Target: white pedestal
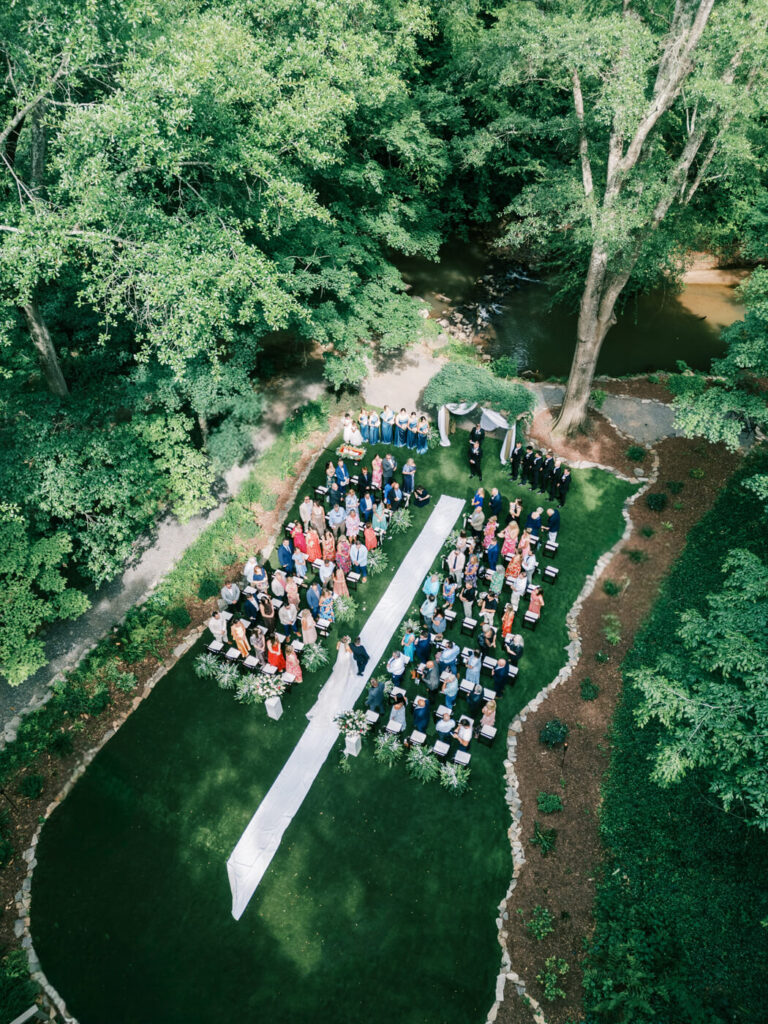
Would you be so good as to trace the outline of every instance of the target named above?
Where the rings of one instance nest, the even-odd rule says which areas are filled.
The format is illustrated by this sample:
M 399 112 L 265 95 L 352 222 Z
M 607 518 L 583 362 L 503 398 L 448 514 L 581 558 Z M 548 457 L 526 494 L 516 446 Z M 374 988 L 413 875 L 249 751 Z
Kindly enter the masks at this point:
M 345 736 L 345 754 L 357 757 L 361 751 L 362 744 L 360 733 L 347 733 Z
M 271 697 L 264 702 L 268 717 L 277 720 L 282 716 L 283 710 L 282 703 L 280 697 Z

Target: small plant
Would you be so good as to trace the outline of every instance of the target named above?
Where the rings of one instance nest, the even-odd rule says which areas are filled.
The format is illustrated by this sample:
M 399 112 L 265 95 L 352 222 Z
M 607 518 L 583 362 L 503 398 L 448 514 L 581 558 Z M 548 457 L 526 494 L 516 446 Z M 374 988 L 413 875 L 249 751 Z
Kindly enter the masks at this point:
M 382 733 L 375 738 L 374 758 L 377 762 L 384 765 L 385 767 L 392 768 L 403 755 L 404 749 L 402 745 L 394 735 Z
M 456 765 L 451 763 L 443 763 L 439 769 L 439 778 L 441 786 L 459 796 L 468 791 L 471 769 L 467 766 Z
M 507 379 L 518 377 L 518 362 L 513 356 L 503 355 L 494 360 L 490 366 L 491 371 L 497 376 Z
M 598 664 L 604 664 L 610 661 L 610 655 L 600 650 L 595 653 L 595 659 Z
M 588 676 L 581 681 L 580 688 L 580 692 L 582 700 L 587 701 L 593 701 L 599 696 L 599 688 Z
M 610 614 L 602 616 L 603 626 L 603 633 L 606 640 L 611 646 L 618 646 L 621 642 L 621 621 L 616 615 Z
M 660 377 L 656 374 L 648 374 L 646 377 L 647 382 L 652 384 L 656 384 L 660 383 Z
M 23 777 L 18 784 L 18 790 L 20 794 L 30 800 L 38 799 L 43 791 L 45 783 L 43 775 L 32 773 Z
M 673 508 L 676 510 L 682 510 L 684 506 L 682 501 L 675 501 L 673 504 Z
M 316 642 L 305 645 L 302 654 L 302 660 L 303 668 L 309 672 L 313 672 L 325 665 L 329 663 L 329 655 L 325 648 L 320 644 Z
M 346 753 L 342 752 L 339 759 L 338 766 L 339 770 L 343 773 L 346 774 L 351 772 L 351 766 L 350 762 L 349 757 Z
M 63 758 L 70 754 L 73 749 L 73 738 L 68 732 L 60 731 L 54 735 L 49 744 L 49 749 L 58 756 Z
M 608 397 L 607 392 L 601 389 L 596 389 L 591 392 L 590 401 L 595 409 L 600 410 Z
M 533 909 L 531 917 L 525 926 L 528 932 L 539 941 L 542 941 L 546 936 L 554 931 L 554 918 L 551 912 L 546 908 L 540 905 L 536 905 Z
M 334 610 L 335 622 L 341 624 L 349 623 L 355 620 L 357 612 L 357 604 L 354 598 L 350 596 L 338 596 L 334 602 Z
M 530 840 L 532 845 L 536 845 L 540 847 L 542 855 L 544 858 L 555 848 L 556 844 L 557 831 L 553 828 L 546 829 L 542 829 L 539 825 L 538 821 L 534 821 L 534 833 Z
M 556 813 L 562 811 L 563 805 L 561 797 L 557 794 L 553 793 L 539 792 L 537 798 L 537 806 L 539 811 L 546 814 Z
M 690 469 L 689 473 L 690 479 L 700 480 L 705 478 L 706 474 L 705 470 L 701 468 L 695 467 Z
M 664 521 L 660 524 L 664 530 L 668 532 L 674 530 L 674 524 L 670 521 Z
M 668 481 L 666 485 L 668 489 L 672 495 L 676 495 L 680 494 L 684 487 L 684 483 L 680 481 Z
M 654 492 L 646 495 L 646 504 L 651 511 L 660 512 L 666 507 L 668 499 L 666 493 L 662 492 Z
M 569 733 L 569 729 L 567 724 L 556 718 L 546 722 L 539 734 L 540 743 L 550 747 L 555 747 L 564 742 L 567 738 Z
M 395 535 L 407 532 L 411 528 L 413 521 L 412 513 L 409 509 L 401 508 L 393 512 L 388 525 L 388 531 Z
M 640 528 L 640 533 L 643 537 L 647 538 L 651 538 L 655 533 L 655 529 L 649 525 L 645 525 Z
M 369 551 L 368 558 L 368 570 L 371 575 L 377 575 L 386 570 L 388 566 L 389 562 L 388 556 L 381 546 Z
M 116 671 L 112 679 L 116 690 L 123 693 L 128 693 L 135 689 L 138 682 L 137 678 L 133 673 Z
M 649 556 L 643 549 L 628 548 L 623 550 L 633 564 L 639 564 L 648 560 Z
M 236 665 L 225 662 L 220 662 L 217 667 L 217 675 L 216 679 L 219 687 L 224 690 L 234 690 L 240 679 L 240 674 Z
M 411 776 L 424 784 L 433 781 L 438 778 L 440 771 L 440 766 L 435 758 L 420 746 L 414 746 L 409 749 L 406 761 L 406 769 Z
M 640 445 L 631 445 L 625 452 L 626 457 L 629 461 L 642 462 L 647 454 L 646 449 Z
M 622 588 L 620 584 L 614 580 L 606 579 L 603 584 L 603 589 L 606 594 L 610 596 L 616 596 L 621 592 Z
M 537 974 L 536 979 L 543 990 L 543 998 L 551 1002 L 558 998 L 566 998 L 566 993 L 558 984 L 558 979 L 566 975 L 569 969 L 568 963 L 564 959 L 554 956 L 546 958 L 544 971 Z
M 198 677 L 205 680 L 211 680 L 218 679 L 220 664 L 216 656 L 210 653 L 204 653 L 197 656 L 193 664 L 195 673 Z

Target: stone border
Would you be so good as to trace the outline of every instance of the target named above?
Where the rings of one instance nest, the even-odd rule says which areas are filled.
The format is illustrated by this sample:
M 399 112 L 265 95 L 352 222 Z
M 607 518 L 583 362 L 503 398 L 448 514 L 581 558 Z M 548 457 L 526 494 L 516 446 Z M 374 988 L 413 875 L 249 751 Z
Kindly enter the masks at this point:
M 43 826 L 50 816 L 63 801 L 98 753 L 139 705 L 146 699 L 163 676 L 185 655 L 207 628 L 205 623 L 191 629 L 146 682 L 141 693 L 134 697 L 129 708 L 120 718 L 113 720 L 111 726 L 95 746 L 86 751 L 57 795 L 48 805 L 43 816 L 44 820 L 37 825 L 29 847 L 22 855 L 28 865 L 27 874 L 20 889 L 15 895 L 18 917 L 14 925 L 15 936 L 21 939 L 21 947 L 27 954 L 31 979 L 41 987 L 44 1004 L 67 1024 L 79 1024 L 76 1018 L 70 1014 L 62 997 L 44 974 L 32 942 L 30 913 L 32 877 L 37 864 L 36 849 Z M 327 430 L 317 448 L 317 454 L 297 478 L 282 506 L 277 505 L 278 525 L 267 538 L 261 550 L 264 557 L 269 557 L 283 528 L 282 514 L 295 500 L 321 453 L 339 432 L 335 425 Z M 21 714 L 28 713 L 43 705 L 53 695 L 50 689 L 43 700 L 27 707 Z
M 526 860 L 522 843 L 522 802 L 519 792 L 519 782 L 515 769 L 517 738 L 529 714 L 537 711 L 547 697 L 573 674 L 581 658 L 582 644 L 577 624 L 580 611 L 584 602 L 593 591 L 600 577 L 608 565 L 630 537 L 633 527 L 630 511 L 632 506 L 658 479 L 659 459 L 655 450 L 650 447 L 653 462 L 650 475 L 633 480 L 610 467 L 588 462 L 570 463 L 577 468 L 597 468 L 608 471 L 621 480 L 634 483 L 641 482 L 642 486 L 625 500 L 621 511 L 625 521 L 625 528 L 619 540 L 609 550 L 599 557 L 592 573 L 588 575 L 581 590 L 566 617 L 569 641 L 565 649 L 568 653 L 568 660 L 552 681 L 530 700 L 512 720 L 507 733 L 507 757 L 504 762 L 505 778 L 505 798 L 509 807 L 512 821 L 507 833 L 511 847 L 513 866 L 512 878 L 508 890 L 499 905 L 499 915 L 496 921 L 499 931 L 498 938 L 502 951 L 500 972 L 497 977 L 495 999 L 486 1019 L 486 1024 L 494 1024 L 503 1001 L 507 980 L 514 985 L 518 995 L 531 1009 L 535 1024 L 547 1024 L 542 1006 L 527 992 L 525 981 L 513 971 L 506 943 L 508 914 L 507 905 L 516 887 L 518 877 Z

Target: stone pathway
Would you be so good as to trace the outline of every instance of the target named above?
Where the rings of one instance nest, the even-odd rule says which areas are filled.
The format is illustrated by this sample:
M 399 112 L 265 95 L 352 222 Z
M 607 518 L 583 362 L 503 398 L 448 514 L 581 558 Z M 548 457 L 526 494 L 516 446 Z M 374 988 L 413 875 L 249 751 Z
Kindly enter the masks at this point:
M 681 432 L 674 427 L 674 412 L 672 407 L 656 400 L 608 394 L 601 408 L 600 412 L 622 432 L 642 444 L 652 444 L 664 438 L 682 436 Z M 534 384 L 529 387 L 535 392 L 538 402 L 551 408 L 562 404 L 565 389 L 562 385 L 544 384 Z

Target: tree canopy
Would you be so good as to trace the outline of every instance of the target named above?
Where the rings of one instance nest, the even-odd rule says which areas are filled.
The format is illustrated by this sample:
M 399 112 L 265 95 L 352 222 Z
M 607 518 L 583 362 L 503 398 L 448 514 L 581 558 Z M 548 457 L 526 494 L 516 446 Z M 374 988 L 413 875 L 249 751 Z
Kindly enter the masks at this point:
M 503 413 L 511 422 L 532 411 L 534 403 L 533 394 L 524 385 L 498 377 L 486 368 L 463 363 L 449 363 L 431 378 L 424 392 L 424 401 L 427 406 L 437 408 L 448 403 L 477 403 Z

